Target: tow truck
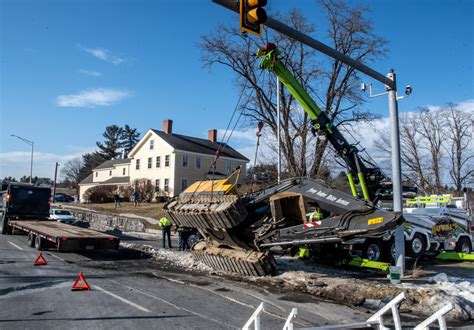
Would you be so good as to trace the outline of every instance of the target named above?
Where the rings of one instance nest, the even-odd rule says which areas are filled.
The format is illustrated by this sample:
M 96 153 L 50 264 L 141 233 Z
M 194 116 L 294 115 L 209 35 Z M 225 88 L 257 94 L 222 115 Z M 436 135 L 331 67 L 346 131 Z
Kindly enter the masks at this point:
M 27 242 L 30 247 L 35 247 L 39 250 L 50 249 L 54 249 L 60 251 L 74 251 L 118 249 L 119 245 L 119 239 L 114 236 L 87 229 L 65 224 L 49 218 L 50 215 L 51 191 L 50 187 L 23 183 L 2 183 L 0 194 L 0 228 L 3 235 L 19 232 L 27 235 Z

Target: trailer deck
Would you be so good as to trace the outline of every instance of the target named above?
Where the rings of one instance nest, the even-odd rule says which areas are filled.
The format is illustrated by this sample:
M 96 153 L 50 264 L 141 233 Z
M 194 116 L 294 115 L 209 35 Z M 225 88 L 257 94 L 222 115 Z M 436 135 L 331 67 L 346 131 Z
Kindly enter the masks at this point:
M 34 238 L 38 237 L 49 242 L 47 244 L 43 244 L 42 248 L 54 246 L 58 251 L 96 250 L 111 249 L 118 249 L 119 241 L 117 237 L 92 230 L 61 223 L 54 220 L 40 220 L 36 221 L 10 221 L 9 225 L 14 228 L 24 232 L 28 234 L 30 246 L 33 246 Z

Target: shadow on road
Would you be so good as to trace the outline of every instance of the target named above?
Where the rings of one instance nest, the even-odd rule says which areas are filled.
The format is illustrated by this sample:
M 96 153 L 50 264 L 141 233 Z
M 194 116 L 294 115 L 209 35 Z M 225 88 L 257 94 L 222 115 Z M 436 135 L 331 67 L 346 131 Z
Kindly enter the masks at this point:
M 0 323 L 15 322 L 26 322 L 49 321 L 91 321 L 98 320 L 96 321 L 107 320 L 137 320 L 156 319 L 177 318 L 190 317 L 193 315 L 170 315 L 166 316 L 121 316 L 99 317 L 89 317 L 67 318 L 46 318 L 24 319 L 12 319 L 0 320 Z

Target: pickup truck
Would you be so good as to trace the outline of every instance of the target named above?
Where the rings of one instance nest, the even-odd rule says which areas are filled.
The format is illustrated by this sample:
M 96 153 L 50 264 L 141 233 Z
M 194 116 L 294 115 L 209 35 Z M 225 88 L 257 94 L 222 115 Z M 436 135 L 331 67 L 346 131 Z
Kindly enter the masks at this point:
M 50 219 L 50 206 L 51 188 L 44 186 L 39 186 L 30 184 L 13 182 L 15 183 L 2 184 L 0 194 L 0 228 L 2 235 L 11 234 L 14 230 L 19 231 L 28 235 L 28 245 L 39 250 L 53 248 L 59 251 L 72 251 L 105 249 L 118 249 L 119 243 L 119 239 L 114 236 L 105 234 L 92 230 L 73 226 Z

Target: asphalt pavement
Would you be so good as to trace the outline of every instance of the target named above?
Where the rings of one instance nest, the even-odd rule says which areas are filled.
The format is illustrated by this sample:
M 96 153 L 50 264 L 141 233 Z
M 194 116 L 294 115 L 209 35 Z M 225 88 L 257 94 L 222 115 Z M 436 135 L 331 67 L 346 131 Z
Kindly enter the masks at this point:
M 301 294 L 280 294 L 244 283 L 235 282 L 205 274 L 184 272 L 166 265 L 162 265 L 139 254 L 131 254 L 125 250 L 112 252 L 62 253 L 51 251 L 42 252 L 48 264 L 44 266 L 34 266 L 33 262 L 38 257 L 38 251 L 27 246 L 25 235 L 0 235 L 0 328 L 7 329 L 52 328 L 85 329 L 109 328 L 204 329 L 230 329 L 241 328 L 262 301 L 265 305 L 265 311 L 262 315 L 262 329 L 281 329 L 292 308 L 297 307 L 298 311 L 295 327 L 302 327 L 362 321 L 371 316 L 362 310 L 320 301 Z M 93 289 L 89 291 L 71 291 L 71 287 L 81 271 Z M 147 243 L 148 239 L 129 238 L 129 241 Z M 151 244 L 159 246 L 159 242 L 150 240 Z

